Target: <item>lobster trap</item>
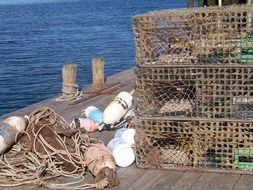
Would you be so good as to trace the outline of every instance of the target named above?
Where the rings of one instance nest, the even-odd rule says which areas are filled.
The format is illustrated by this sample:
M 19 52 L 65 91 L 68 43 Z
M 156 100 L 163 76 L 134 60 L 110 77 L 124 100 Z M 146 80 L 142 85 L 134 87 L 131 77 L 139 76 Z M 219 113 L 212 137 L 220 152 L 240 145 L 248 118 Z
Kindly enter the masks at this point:
M 207 66 L 195 66 L 177 66 L 155 67 L 143 67 L 136 69 L 137 81 L 137 105 L 136 109 L 139 116 L 181 117 L 192 118 L 196 117 L 205 118 L 245 119 L 249 119 L 253 118 L 253 65 Z
M 135 138 L 136 144 L 135 143 L 136 162 L 137 166 L 143 168 L 161 168 L 166 169 L 178 167 L 181 168 L 193 168 L 211 169 L 246 170 L 253 171 L 253 122 L 230 120 L 191 120 L 169 120 L 162 118 L 156 118 L 140 117 L 135 120 L 135 124 L 136 134 Z
M 136 58 L 136 62 L 138 66 L 153 65 L 196 65 L 211 64 L 213 65 L 253 64 L 253 59 L 252 55 L 253 47 L 253 23 L 252 19 L 253 11 L 253 6 L 242 6 L 216 7 L 206 7 L 195 9 L 180 9 L 151 12 L 133 17 L 133 29 L 135 36 Z

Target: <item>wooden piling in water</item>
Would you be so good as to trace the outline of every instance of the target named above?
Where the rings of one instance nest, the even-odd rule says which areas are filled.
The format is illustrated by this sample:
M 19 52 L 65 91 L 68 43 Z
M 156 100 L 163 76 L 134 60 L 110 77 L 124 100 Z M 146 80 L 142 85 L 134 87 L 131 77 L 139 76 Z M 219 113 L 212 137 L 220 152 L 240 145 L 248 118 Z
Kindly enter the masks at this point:
M 204 0 L 198 0 L 198 7 L 203 7 L 204 5 Z
M 76 79 L 77 65 L 75 64 L 64 64 L 62 70 L 62 89 L 63 97 L 70 98 L 75 97 L 76 95 L 76 91 L 77 87 L 76 83 Z
M 194 7 L 194 0 L 188 0 L 187 7 L 190 8 Z
M 104 58 L 102 57 L 94 57 L 92 60 L 92 88 L 95 89 L 99 89 L 103 88 L 105 84 L 104 69 Z
M 71 85 L 76 83 L 76 74 L 77 68 L 76 64 L 64 64 L 62 70 L 62 77 L 63 83 L 67 85 L 69 84 Z

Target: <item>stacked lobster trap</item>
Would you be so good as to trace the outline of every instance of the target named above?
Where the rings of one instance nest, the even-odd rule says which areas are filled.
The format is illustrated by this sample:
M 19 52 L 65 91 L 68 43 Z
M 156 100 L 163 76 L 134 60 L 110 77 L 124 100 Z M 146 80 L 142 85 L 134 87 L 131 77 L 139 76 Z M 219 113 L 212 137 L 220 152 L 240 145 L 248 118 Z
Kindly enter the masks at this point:
M 209 7 L 194 9 L 185 9 L 167 10 L 138 15 L 133 18 L 133 27 L 135 36 L 137 89 L 137 116 L 135 120 L 136 136 L 136 154 L 137 166 L 145 168 L 197 167 L 205 168 L 253 170 L 253 18 L 253 6 L 231 6 L 229 7 Z

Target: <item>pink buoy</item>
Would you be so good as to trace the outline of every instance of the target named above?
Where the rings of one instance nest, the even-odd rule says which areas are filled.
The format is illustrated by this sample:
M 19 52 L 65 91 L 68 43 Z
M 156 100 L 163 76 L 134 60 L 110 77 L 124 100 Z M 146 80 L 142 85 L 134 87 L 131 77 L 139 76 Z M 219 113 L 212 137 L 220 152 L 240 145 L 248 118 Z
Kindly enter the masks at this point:
M 83 128 L 88 132 L 94 132 L 98 129 L 98 125 L 97 122 L 87 118 L 75 118 L 72 123 L 77 128 Z

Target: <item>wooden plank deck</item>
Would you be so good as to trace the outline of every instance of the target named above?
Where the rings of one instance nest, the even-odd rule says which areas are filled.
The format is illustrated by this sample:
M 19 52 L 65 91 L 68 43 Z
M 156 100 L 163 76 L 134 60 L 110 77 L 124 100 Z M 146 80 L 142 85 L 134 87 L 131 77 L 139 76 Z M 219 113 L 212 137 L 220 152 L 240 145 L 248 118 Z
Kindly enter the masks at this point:
M 120 180 L 120 185 L 110 189 L 115 190 L 147 190 L 151 189 L 178 190 L 253 190 L 253 175 L 234 173 L 219 173 L 199 171 L 165 170 L 159 170 L 143 169 L 137 168 L 134 163 L 132 166 L 124 168 L 118 168 L 117 172 Z M 103 91 L 92 92 L 89 86 L 85 88 L 86 90 L 81 100 L 69 102 L 56 102 L 54 98 L 35 104 L 9 114 L 0 117 L 1 120 L 11 115 L 21 115 L 28 114 L 36 108 L 40 106 L 48 106 L 52 108 L 69 122 L 75 117 L 80 115 L 81 110 L 91 105 L 96 106 L 103 110 L 114 97 L 121 91 L 131 91 L 135 85 L 135 77 L 133 68 L 109 77 L 107 80 L 107 86 Z M 97 132 L 92 134 L 92 136 L 101 139 L 105 144 L 114 136 L 114 131 L 104 131 L 102 132 Z M 22 187 L 4 188 L 1 189 L 21 190 L 28 189 L 46 189 L 44 188 L 21 186 Z M 86 180 L 92 180 L 91 177 Z

